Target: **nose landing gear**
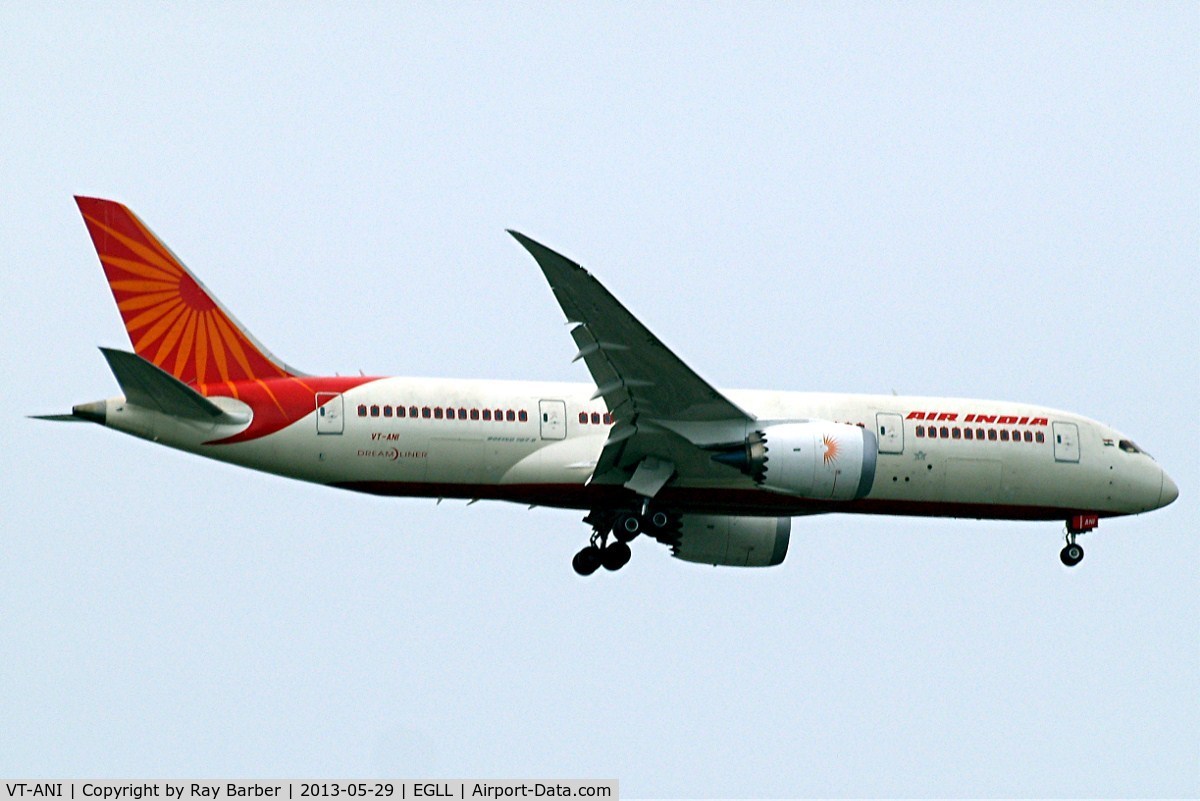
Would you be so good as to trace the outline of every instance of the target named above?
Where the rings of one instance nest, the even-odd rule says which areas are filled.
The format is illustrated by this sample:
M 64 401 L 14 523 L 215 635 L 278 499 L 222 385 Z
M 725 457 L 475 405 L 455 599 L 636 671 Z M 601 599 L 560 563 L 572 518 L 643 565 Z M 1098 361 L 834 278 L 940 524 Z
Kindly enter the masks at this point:
M 1082 547 L 1076 543 L 1074 534 L 1067 534 L 1067 543 L 1060 553 L 1060 559 L 1065 566 L 1072 567 L 1078 564 L 1084 558 L 1084 551 Z
M 1098 515 L 1092 514 L 1081 514 L 1072 516 L 1066 523 L 1067 530 L 1065 536 L 1066 544 L 1060 553 L 1060 559 L 1065 566 L 1072 567 L 1078 564 L 1084 558 L 1084 549 L 1076 543 L 1076 536 L 1098 528 Z

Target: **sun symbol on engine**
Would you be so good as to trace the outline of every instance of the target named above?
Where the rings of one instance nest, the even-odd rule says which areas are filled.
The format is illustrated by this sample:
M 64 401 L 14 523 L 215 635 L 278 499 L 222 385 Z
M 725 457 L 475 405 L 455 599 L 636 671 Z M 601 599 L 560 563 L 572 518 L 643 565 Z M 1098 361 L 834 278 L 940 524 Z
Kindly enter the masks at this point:
M 839 446 L 837 440 L 827 434 L 822 437 L 824 449 L 823 460 L 824 464 L 829 464 L 837 461 L 839 454 Z

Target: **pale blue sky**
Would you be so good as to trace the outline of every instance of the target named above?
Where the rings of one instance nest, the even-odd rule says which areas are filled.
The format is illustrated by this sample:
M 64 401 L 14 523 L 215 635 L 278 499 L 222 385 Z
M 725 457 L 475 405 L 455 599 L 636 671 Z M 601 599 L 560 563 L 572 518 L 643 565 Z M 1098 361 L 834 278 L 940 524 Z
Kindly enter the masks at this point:
M 1200 795 L 1200 467 L 1193 442 L 1200 389 L 1200 11 L 1195 4 L 701 4 L 376 6 L 4 4 L 0 9 L 1 255 L 4 533 L 0 540 L 0 776 L 618 776 L 625 796 Z M 55 426 L 22 418 L 117 393 L 97 346 L 128 344 L 71 194 L 97 194 L 129 203 L 269 349 L 303 370 L 587 381 L 554 301 L 532 260 L 503 232 L 515 227 L 582 261 L 679 354 L 718 386 L 940 394 L 1021 400 L 1074 410 L 1122 429 L 1155 455 L 1181 487 L 1180 501 L 1160 513 L 1103 522 L 1075 571 L 1059 564 L 1060 525 L 847 517 L 796 519 L 786 564 L 760 573 L 690 566 L 643 540 L 622 573 L 577 580 L 568 563 L 588 534 L 575 512 L 362 497 L 206 462 L 91 426 Z

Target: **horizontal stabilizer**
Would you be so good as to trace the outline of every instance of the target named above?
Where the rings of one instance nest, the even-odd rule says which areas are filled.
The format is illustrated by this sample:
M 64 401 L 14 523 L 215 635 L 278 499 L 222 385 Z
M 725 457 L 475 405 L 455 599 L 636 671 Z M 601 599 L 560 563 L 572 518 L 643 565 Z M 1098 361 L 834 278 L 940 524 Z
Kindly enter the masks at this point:
M 137 354 L 102 347 L 101 350 L 125 395 L 127 402 L 147 409 L 156 410 L 168 415 L 205 422 L 247 422 L 230 414 L 188 386 Z

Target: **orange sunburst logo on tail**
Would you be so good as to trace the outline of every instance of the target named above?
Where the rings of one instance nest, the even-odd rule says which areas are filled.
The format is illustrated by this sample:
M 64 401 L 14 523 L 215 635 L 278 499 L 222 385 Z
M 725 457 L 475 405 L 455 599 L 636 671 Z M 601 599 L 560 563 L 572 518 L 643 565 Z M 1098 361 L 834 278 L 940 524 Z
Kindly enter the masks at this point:
M 823 456 L 823 463 L 827 465 L 832 463 L 836 463 L 839 455 L 839 446 L 838 441 L 829 435 L 823 435 L 822 439 L 824 451 Z
M 266 354 L 219 305 L 173 254 L 127 207 L 112 201 L 93 198 L 76 197 L 136 353 L 182 381 L 194 385 L 287 377 L 290 373 Z

